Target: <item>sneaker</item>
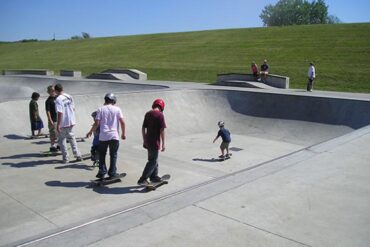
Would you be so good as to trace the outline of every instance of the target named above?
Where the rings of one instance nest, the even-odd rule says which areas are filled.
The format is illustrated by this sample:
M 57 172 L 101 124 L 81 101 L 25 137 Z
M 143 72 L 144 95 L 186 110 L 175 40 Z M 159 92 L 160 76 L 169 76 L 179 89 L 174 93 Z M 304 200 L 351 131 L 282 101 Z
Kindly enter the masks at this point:
M 224 155 L 220 155 L 219 158 L 225 158 L 225 156 Z
M 150 181 L 154 183 L 158 183 L 163 181 L 161 177 L 157 176 L 156 177 L 150 178 Z
M 83 160 L 81 156 L 77 156 L 76 159 L 76 161 L 82 161 Z
M 109 179 L 119 178 L 121 176 L 117 173 L 116 173 L 112 175 L 109 175 Z
M 97 178 L 102 179 L 104 178 L 105 174 L 98 173 L 96 176 Z
M 64 164 L 68 164 L 69 162 L 69 160 L 62 160 L 63 165 Z
M 137 183 L 139 185 L 144 185 L 142 186 L 149 185 L 150 184 L 147 179 L 141 180 L 143 179 L 139 179 Z
M 51 152 L 58 152 L 58 149 L 56 147 L 52 146 L 49 148 L 50 153 Z

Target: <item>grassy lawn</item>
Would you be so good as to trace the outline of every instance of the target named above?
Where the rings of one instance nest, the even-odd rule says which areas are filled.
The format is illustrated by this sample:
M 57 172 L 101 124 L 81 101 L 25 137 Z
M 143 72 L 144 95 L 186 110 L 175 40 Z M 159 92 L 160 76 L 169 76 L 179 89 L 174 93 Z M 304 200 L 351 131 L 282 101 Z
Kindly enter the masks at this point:
M 79 40 L 45 41 L 26 43 L 0 43 L 0 70 L 7 69 L 47 69 L 54 70 L 57 74 L 61 69 L 81 70 L 84 75 L 110 68 L 136 68 L 148 74 L 148 78 L 152 80 L 166 80 L 208 82 L 215 82 L 218 73 L 235 72 L 250 73 L 250 63 L 255 60 L 259 66 L 266 57 L 270 66 L 270 73 L 290 76 L 290 88 L 304 88 L 306 83 L 306 75 L 309 61 L 315 61 L 317 73 L 315 89 L 352 92 L 370 92 L 370 23 L 360 24 L 320 25 L 239 29 L 145 35 L 99 38 Z

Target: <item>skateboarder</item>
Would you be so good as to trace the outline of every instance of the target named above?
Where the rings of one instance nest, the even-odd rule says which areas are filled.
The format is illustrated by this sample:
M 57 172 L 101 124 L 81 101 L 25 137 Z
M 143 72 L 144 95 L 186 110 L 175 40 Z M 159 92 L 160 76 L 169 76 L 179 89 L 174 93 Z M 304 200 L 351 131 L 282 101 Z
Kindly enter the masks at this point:
M 99 142 L 100 126 L 97 126 L 95 130 L 96 131 L 92 131 L 94 126 L 94 123 L 93 125 L 89 132 L 91 131 L 92 132 L 94 136 L 91 148 L 91 160 L 94 161 L 98 161 L 99 159 L 99 152 L 98 145 L 99 147 Z M 93 120 L 95 124 L 95 120 L 97 113 L 97 111 L 94 111 L 91 115 L 93 119 Z
M 104 98 L 105 102 L 104 106 L 100 107 L 97 111 L 94 124 L 90 131 L 87 133 L 87 137 L 89 137 L 93 134 L 100 125 L 99 144 L 99 171 L 96 177 L 102 179 L 103 179 L 107 172 L 107 168 L 106 166 L 105 159 L 108 147 L 109 147 L 110 161 L 110 166 L 108 172 L 108 176 L 111 178 L 119 177 L 116 166 L 118 147 L 119 149 L 119 125 L 121 129 L 121 139 L 124 140 L 126 139 L 125 132 L 125 124 L 122 113 L 121 109 L 117 106 L 115 106 L 117 100 L 115 95 L 112 93 L 107 93 Z
M 158 176 L 158 160 L 159 150 L 165 151 L 165 130 L 166 126 L 165 119 L 163 113 L 165 106 L 165 102 L 161 99 L 156 99 L 152 105 L 152 110 L 148 111 L 145 115 L 142 127 L 143 147 L 147 150 L 148 156 L 148 160 L 144 169 L 142 175 L 138 181 L 138 185 L 149 185 L 148 177 L 152 183 L 153 182 L 157 183 L 162 181 L 161 177 Z
M 48 121 L 49 135 L 50 140 L 51 144 L 50 148 L 50 152 L 57 152 L 58 150 L 56 142 L 56 135 L 57 117 L 57 113 L 55 107 L 55 102 L 56 96 L 55 92 L 54 87 L 55 86 L 51 85 L 47 87 L 47 92 L 49 95 L 45 103 L 45 107 Z
M 41 131 L 44 126 L 41 118 L 39 114 L 38 105 L 38 103 L 37 102 L 40 96 L 40 94 L 36 92 L 33 92 L 31 98 L 31 100 L 29 104 L 29 114 L 30 118 L 31 128 L 32 137 L 36 136 L 35 135 L 35 131 L 37 130 L 37 136 L 41 135 Z
M 221 156 L 220 154 L 219 158 L 224 158 L 229 157 L 229 145 L 231 141 L 231 135 L 229 130 L 223 127 L 225 125 L 223 121 L 219 121 L 218 124 L 219 128 L 220 128 L 217 135 L 213 141 L 213 144 L 221 135 L 222 141 L 222 142 L 220 146 L 221 152 Z M 226 155 L 224 155 L 225 151 L 226 148 Z
M 54 88 L 57 96 L 55 102 L 57 114 L 57 125 L 58 141 L 61 148 L 63 159 L 63 164 L 69 163 L 69 159 L 67 150 L 67 146 L 66 139 L 68 139 L 72 149 L 73 154 L 76 158 L 77 162 L 82 160 L 81 155 L 78 149 L 76 139 L 74 134 L 72 130 L 74 125 L 76 124 L 74 102 L 72 97 L 63 91 L 63 86 L 60 84 L 56 84 Z

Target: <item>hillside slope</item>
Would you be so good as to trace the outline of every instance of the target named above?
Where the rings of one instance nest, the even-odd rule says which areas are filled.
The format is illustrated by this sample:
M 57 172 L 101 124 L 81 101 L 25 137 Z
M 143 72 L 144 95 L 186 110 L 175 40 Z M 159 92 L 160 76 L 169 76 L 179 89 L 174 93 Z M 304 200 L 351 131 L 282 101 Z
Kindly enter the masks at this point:
M 358 24 L 318 25 L 263 28 L 238 29 L 192 32 L 128 36 L 104 38 L 96 38 L 85 40 L 44 41 L 29 43 L 0 43 L 0 70 L 7 69 L 50 69 L 56 72 L 62 69 L 68 69 L 81 70 L 84 75 L 110 68 L 135 68 L 146 72 L 150 80 L 165 80 L 215 82 L 217 73 L 234 72 L 250 73 L 250 62 L 255 60 L 259 66 L 266 57 L 270 65 L 270 73 L 290 76 L 292 88 L 305 88 L 308 61 L 315 61 L 318 76 L 315 88 L 322 90 L 349 91 L 354 92 L 370 92 L 370 23 Z

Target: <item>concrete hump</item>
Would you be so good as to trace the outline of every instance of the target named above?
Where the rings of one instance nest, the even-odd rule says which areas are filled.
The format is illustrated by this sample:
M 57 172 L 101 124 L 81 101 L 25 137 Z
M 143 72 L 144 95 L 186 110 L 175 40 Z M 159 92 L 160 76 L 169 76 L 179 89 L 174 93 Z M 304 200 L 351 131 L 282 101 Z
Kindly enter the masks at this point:
M 147 80 L 147 74 L 139 70 L 135 69 L 109 69 L 104 71 L 100 72 L 102 73 L 106 73 L 119 74 L 125 74 L 129 76 L 133 79 L 140 80 Z

